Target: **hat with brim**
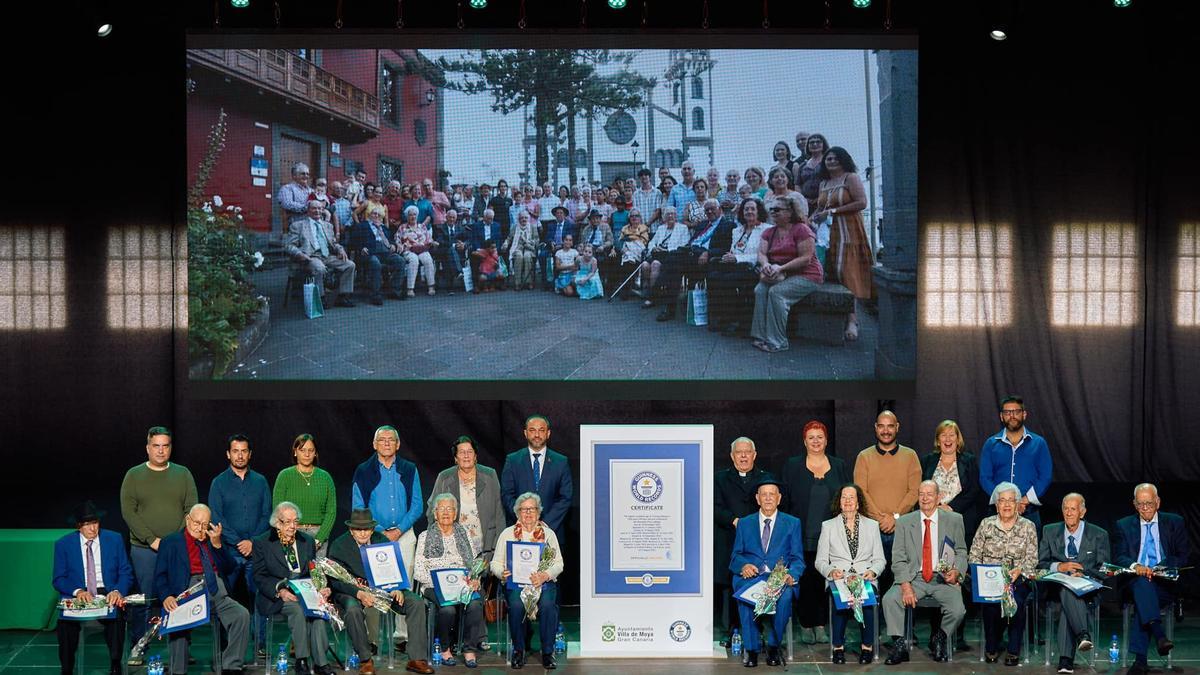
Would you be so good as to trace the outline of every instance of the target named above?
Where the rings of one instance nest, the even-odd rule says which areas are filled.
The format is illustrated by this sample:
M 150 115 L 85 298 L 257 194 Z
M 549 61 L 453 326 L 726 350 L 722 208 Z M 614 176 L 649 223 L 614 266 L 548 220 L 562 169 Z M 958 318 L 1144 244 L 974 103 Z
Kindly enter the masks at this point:
M 68 524 L 77 525 L 90 522 L 95 522 L 100 520 L 106 515 L 105 511 L 99 509 L 92 500 L 88 500 L 75 507 L 70 518 L 68 520 Z
M 557 215 L 560 210 L 565 214 L 569 213 L 568 208 L 562 205 L 558 205 L 551 209 L 552 214 Z
M 782 492 L 782 483 L 773 477 L 768 476 L 763 478 L 756 484 L 755 489 L 756 491 L 763 486 L 772 485 L 776 486 L 779 491 Z
M 603 214 L 597 209 L 592 209 L 588 214 L 588 218 L 597 217 L 602 217 Z
M 368 529 L 374 529 L 378 523 L 373 519 L 373 515 L 370 509 L 353 509 L 350 518 L 343 523 L 349 528 L 363 530 Z

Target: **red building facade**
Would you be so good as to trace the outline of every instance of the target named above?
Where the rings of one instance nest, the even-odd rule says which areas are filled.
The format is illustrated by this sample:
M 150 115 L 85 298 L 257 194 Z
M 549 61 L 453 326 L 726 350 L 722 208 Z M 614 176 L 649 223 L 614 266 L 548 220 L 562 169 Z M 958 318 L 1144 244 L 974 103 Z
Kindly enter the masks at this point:
M 188 49 L 187 150 L 189 176 L 193 176 L 205 153 L 207 137 L 222 108 L 227 116 L 226 142 L 204 193 L 221 196 L 224 204 L 240 206 L 247 226 L 261 232 L 280 232 L 284 226 L 276 199 L 280 186 L 290 181 L 290 167 L 299 160 L 311 167 L 311 186 L 318 177 L 343 181 L 357 169 L 365 170 L 369 181 L 385 184 L 392 179 L 411 184 L 430 177 L 437 185 L 439 169 L 443 166 L 442 94 L 422 73 L 436 72 L 436 68 L 416 50 L 356 50 Z

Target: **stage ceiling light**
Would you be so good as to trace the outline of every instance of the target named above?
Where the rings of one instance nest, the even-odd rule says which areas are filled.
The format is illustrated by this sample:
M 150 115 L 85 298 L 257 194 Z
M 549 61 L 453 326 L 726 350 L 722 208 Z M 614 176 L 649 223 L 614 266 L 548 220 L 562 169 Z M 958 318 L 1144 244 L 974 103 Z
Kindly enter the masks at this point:
M 625 8 L 627 4 L 627 0 L 608 0 L 608 4 L 610 8 L 615 9 L 621 9 Z
M 471 8 L 476 9 L 482 9 L 487 7 L 488 1 L 486 0 L 470 0 L 469 4 Z
M 1113 0 L 1113 5 L 1118 8 L 1125 8 L 1131 6 L 1131 0 Z
M 862 9 L 869 8 L 871 4 L 871 0 L 852 0 L 852 6 L 855 8 Z
M 233 8 L 239 9 L 243 9 L 248 7 L 250 3 L 250 0 L 230 0 L 230 3 Z
M 1003 30 L 999 28 L 993 28 L 989 34 L 991 38 L 998 41 L 1004 41 L 1007 37 L 1007 33 Z
M 112 30 L 112 24 L 104 23 L 99 26 L 97 30 L 97 35 L 100 37 L 105 37 L 111 34 Z

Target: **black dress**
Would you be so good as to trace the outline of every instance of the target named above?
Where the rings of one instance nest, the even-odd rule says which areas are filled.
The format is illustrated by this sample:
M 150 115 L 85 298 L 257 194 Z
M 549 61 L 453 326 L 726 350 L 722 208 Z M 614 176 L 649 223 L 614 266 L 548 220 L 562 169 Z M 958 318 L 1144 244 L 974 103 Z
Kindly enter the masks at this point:
M 825 581 L 815 568 L 814 562 L 821 529 L 821 523 L 831 517 L 830 505 L 833 497 L 842 486 L 853 481 L 852 476 L 842 459 L 827 455 L 830 467 L 824 478 L 817 479 L 806 465 L 806 453 L 787 460 L 782 474 L 783 492 L 781 509 L 801 520 L 801 532 L 804 543 L 806 569 L 799 582 L 800 597 L 795 612 L 800 625 L 807 628 L 825 624 L 827 620 L 827 607 L 824 597 Z

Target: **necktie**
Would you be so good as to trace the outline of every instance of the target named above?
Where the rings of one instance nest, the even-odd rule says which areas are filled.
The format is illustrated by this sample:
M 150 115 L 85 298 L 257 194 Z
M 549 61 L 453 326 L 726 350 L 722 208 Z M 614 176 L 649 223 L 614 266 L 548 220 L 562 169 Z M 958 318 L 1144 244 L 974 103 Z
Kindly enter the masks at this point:
M 922 555 L 922 577 L 926 583 L 931 582 L 933 577 L 933 555 L 931 537 L 931 518 L 924 518 L 925 525 Z
M 1155 541 L 1152 530 L 1152 523 L 1146 523 L 1145 528 L 1144 558 L 1146 566 L 1153 567 L 1159 562 L 1158 558 L 1156 541 Z
M 540 453 L 533 453 L 533 467 L 534 487 L 536 492 L 540 486 L 541 471 L 540 460 Z
M 765 556 L 768 549 L 771 536 L 771 519 L 764 519 L 764 524 L 761 542 L 763 551 Z
M 197 545 L 199 549 L 206 589 L 209 594 L 215 596 L 218 590 L 217 580 L 213 563 L 211 558 L 211 554 L 206 543 L 198 540 Z
M 98 590 L 93 549 L 94 540 L 90 540 L 86 542 L 86 582 L 88 594 L 96 595 Z
M 329 253 L 328 243 L 325 237 L 323 228 L 317 220 L 310 220 L 314 231 L 314 239 L 318 245 L 322 255 L 327 257 Z
M 1078 557 L 1078 549 L 1075 542 L 1075 535 L 1069 535 L 1067 548 L 1066 552 L 1069 559 L 1074 559 Z
M 298 569 L 299 565 L 295 549 L 293 545 L 284 545 L 285 555 L 290 569 L 294 571 Z

